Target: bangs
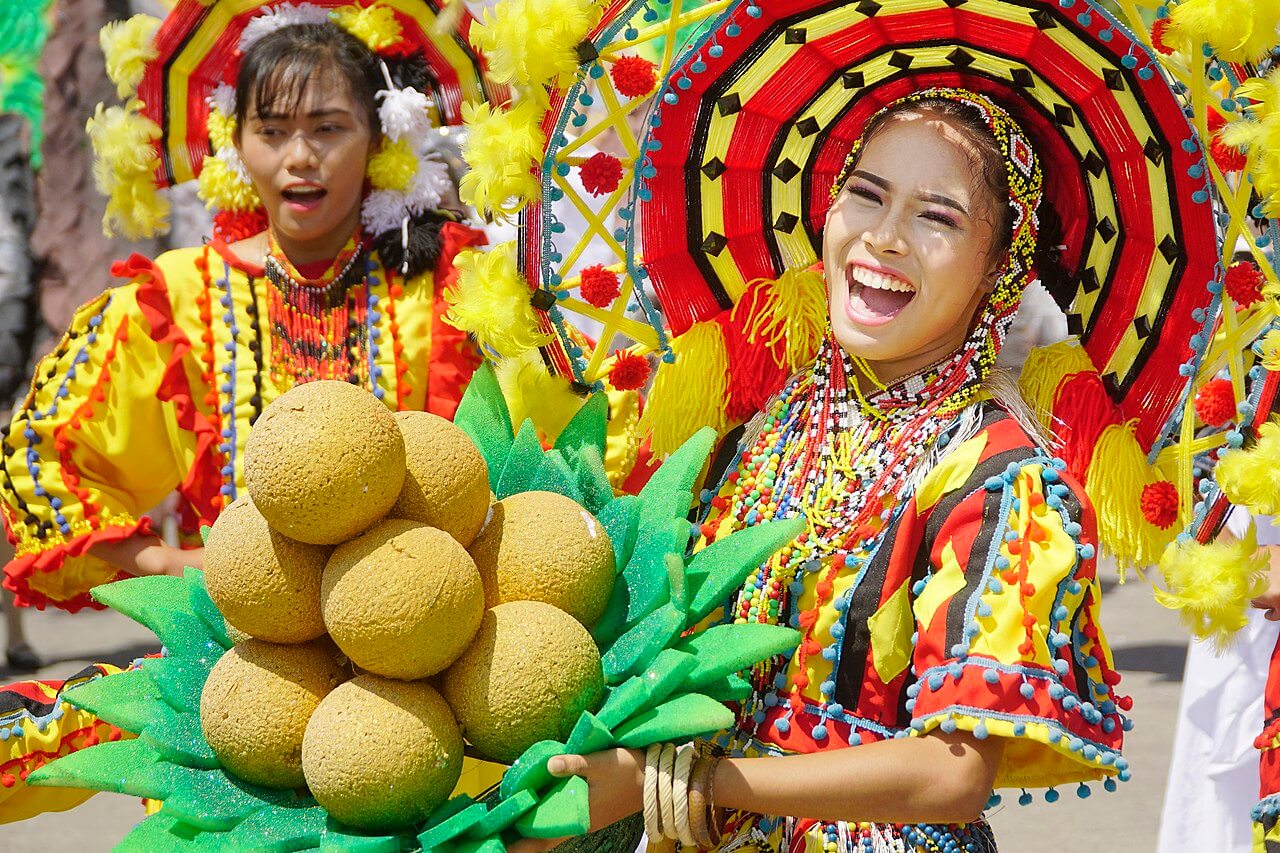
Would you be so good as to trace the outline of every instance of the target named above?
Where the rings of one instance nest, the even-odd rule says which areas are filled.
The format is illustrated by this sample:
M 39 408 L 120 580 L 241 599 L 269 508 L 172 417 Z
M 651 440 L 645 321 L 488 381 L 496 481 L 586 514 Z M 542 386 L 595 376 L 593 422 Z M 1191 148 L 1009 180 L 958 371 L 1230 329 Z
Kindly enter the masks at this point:
M 261 118 L 290 116 L 303 108 L 309 94 L 314 93 L 326 94 L 335 93 L 350 94 L 350 85 L 314 52 L 287 54 L 258 78 L 252 89 L 251 113 Z

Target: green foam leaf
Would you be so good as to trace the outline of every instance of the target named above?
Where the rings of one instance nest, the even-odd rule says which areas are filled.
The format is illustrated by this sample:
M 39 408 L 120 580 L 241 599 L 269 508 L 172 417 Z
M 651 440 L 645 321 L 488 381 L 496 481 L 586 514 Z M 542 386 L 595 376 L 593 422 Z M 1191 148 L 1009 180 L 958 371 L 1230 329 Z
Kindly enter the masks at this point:
M 155 851 L 183 851 L 214 850 L 219 846 L 211 836 L 202 834 L 200 830 L 162 813 L 158 813 L 145 818 L 113 849 L 118 853 L 155 853 Z
M 330 817 L 327 822 L 325 832 L 321 835 L 320 848 L 321 853 L 398 853 L 407 846 L 408 836 L 393 833 L 367 832 L 354 828 L 343 826 Z
M 504 499 L 514 494 L 532 490 L 534 481 L 543 464 L 544 452 L 532 421 L 527 419 L 521 425 L 503 467 L 495 493 L 499 499 Z
M 614 493 L 601 452 L 592 446 L 577 451 L 568 457 L 568 461 L 575 474 L 577 487 L 582 497 L 582 505 L 595 515 L 614 499 Z
M 537 796 L 529 790 L 522 790 L 494 805 L 481 821 L 471 828 L 467 834 L 470 838 L 482 840 L 502 832 L 533 808 L 538 802 Z
M 147 658 L 140 663 L 141 670 L 149 676 L 166 703 L 177 710 L 195 714 L 199 712 L 201 692 L 212 668 L 199 661 L 171 656 Z M 130 727 L 129 731 L 141 731 Z
M 473 375 L 463 395 L 453 421 L 469 435 L 486 461 L 491 489 L 498 493 L 499 480 L 513 443 L 514 432 L 507 406 L 492 365 L 486 361 Z
M 531 481 L 529 490 L 545 491 L 560 494 L 573 500 L 580 505 L 585 502 L 577 484 L 577 477 L 560 452 L 553 450 L 542 455 L 541 463 Z
M 561 432 L 555 443 L 555 449 L 563 451 L 570 457 L 581 450 L 589 448 L 603 453 L 607 440 L 608 399 L 606 393 L 595 393 L 590 396 Z
M 565 754 L 567 750 L 565 744 L 550 740 L 537 742 L 529 747 L 503 775 L 500 785 L 500 796 L 505 799 L 525 790 L 535 791 L 540 790 L 550 784 L 554 778 L 546 769 L 546 763 L 553 756 Z
M 674 647 L 697 657 L 697 666 L 690 673 L 684 686 L 686 691 L 696 691 L 729 675 L 747 669 L 757 663 L 796 647 L 800 641 L 800 632 L 782 626 L 748 623 L 714 626 L 696 634 L 681 639 Z
M 209 525 L 201 525 L 199 532 L 202 546 L 206 545 L 212 527 Z
M 152 623 L 153 614 L 165 611 L 187 611 L 189 603 L 189 589 L 186 581 L 179 577 L 161 575 L 127 579 L 97 586 L 90 591 L 95 600 L 155 631 L 155 627 Z
M 424 851 L 429 851 L 468 832 L 488 814 L 488 807 L 483 803 L 473 803 L 462 810 L 428 828 L 417 837 Z
M 169 655 L 212 667 L 227 650 L 213 635 L 203 621 L 189 613 L 164 609 L 155 609 L 147 613 L 148 625 L 161 641 Z
M 716 441 L 716 432 L 708 427 L 704 427 L 687 440 L 683 445 L 667 458 L 642 489 L 639 496 L 642 500 L 662 494 L 691 492 L 708 460 Z
M 540 803 L 519 819 L 516 823 L 517 830 L 527 838 L 554 838 L 581 835 L 589 831 L 590 819 L 587 781 L 576 776 L 559 781 L 542 799 Z
M 602 507 L 596 516 L 610 538 L 619 570 L 629 561 L 636 542 L 640 516 L 640 505 L 636 496 L 624 495 L 615 498 Z
M 128 794 L 162 800 L 190 774 L 197 772 L 165 761 L 154 749 L 139 740 L 132 739 L 100 744 L 68 754 L 34 771 L 28 778 L 28 784 L 39 786 L 80 788 Z
M 751 696 L 753 688 L 749 680 L 735 673 L 699 687 L 699 692 L 720 702 L 743 702 Z
M 597 715 L 601 723 L 611 730 L 641 710 L 659 704 L 679 687 L 696 665 L 696 661 L 691 655 L 670 649 L 661 652 L 644 672 L 627 680 L 611 691 L 607 700 Z
M 704 575 L 703 579 L 694 596 L 689 609 L 690 622 L 695 624 L 703 619 L 724 602 L 733 591 L 740 587 L 750 572 L 762 564 L 781 548 L 793 540 L 804 531 L 806 524 L 803 516 L 789 519 L 764 523 L 736 532 L 713 543 L 693 556 L 689 566 L 690 575 Z
M 691 526 L 683 517 L 652 519 L 642 511 L 637 542 L 630 559 L 622 572 L 629 591 L 627 626 L 633 626 L 670 600 L 670 585 L 667 557 L 673 555 L 683 560 L 691 535 Z
M 594 715 L 584 711 L 577 721 L 567 741 L 566 752 L 582 755 L 594 753 L 613 745 L 613 739 L 609 727 Z
M 226 649 L 230 649 L 233 644 L 227 632 L 225 620 L 209 596 L 205 585 L 203 571 L 189 568 L 184 571 L 184 578 L 188 585 L 188 602 L 191 612 L 201 619 L 209 630 L 211 637 Z
M 327 813 L 311 799 L 304 799 L 287 806 L 282 805 L 262 809 L 251 814 L 225 835 L 212 837 L 220 838 L 224 850 L 250 850 L 262 853 L 282 853 L 319 847 L 322 836 L 327 827 Z
M 66 691 L 62 696 L 73 706 L 90 712 L 111 724 L 131 732 L 138 732 L 166 713 L 172 713 L 157 685 L 145 670 L 126 670 L 89 681 Z
M 504 853 L 507 848 L 499 838 L 486 838 L 484 839 L 463 839 L 449 843 L 438 849 L 441 853 Z
M 680 695 L 657 707 L 644 712 L 620 726 L 615 732 L 617 743 L 628 748 L 643 748 L 658 742 L 684 743 L 696 737 L 708 735 L 730 728 L 734 723 L 734 714 L 721 703 L 701 694 L 690 693 Z
M 618 684 L 629 676 L 640 674 L 685 628 L 685 617 L 668 603 L 643 620 L 612 644 L 601 660 L 607 684 Z
M 213 769 L 220 766 L 219 760 L 203 737 L 198 714 L 179 713 L 169 708 L 169 713 L 158 717 L 139 733 L 139 737 L 170 761 L 189 767 L 207 769 Z
M 215 832 L 223 832 L 235 826 L 255 812 L 294 799 L 293 792 L 272 791 L 254 786 L 237 779 L 221 769 L 189 774 L 176 785 L 163 803 L 162 812 L 199 829 Z

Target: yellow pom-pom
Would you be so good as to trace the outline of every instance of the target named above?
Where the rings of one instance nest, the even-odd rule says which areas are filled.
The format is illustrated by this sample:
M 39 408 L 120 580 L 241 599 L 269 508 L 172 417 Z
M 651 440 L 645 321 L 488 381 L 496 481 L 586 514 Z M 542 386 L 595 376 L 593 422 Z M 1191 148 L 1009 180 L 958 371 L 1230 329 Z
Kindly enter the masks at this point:
M 573 392 L 567 378 L 551 374 L 537 349 L 528 349 L 516 357 L 504 359 L 496 365 L 496 375 L 507 402 L 513 424 L 518 425 L 528 418 L 532 420 L 540 435 L 550 443 L 554 442 L 572 418 L 583 405 L 584 399 Z
M 203 161 L 201 171 L 197 181 L 197 193 L 209 209 L 239 212 L 251 211 L 260 206 L 261 202 L 255 188 L 222 159 L 214 156 L 206 156 Z
M 461 112 L 469 133 L 462 153 L 470 168 L 460 181 L 460 198 L 477 209 L 501 217 L 512 216 L 529 202 L 540 197 L 540 186 L 531 172 L 544 150 L 545 138 L 539 125 L 543 110 L 532 100 L 525 100 L 508 110 L 491 108 L 488 103 L 464 104 Z
M 371 157 L 367 167 L 367 174 L 375 189 L 406 191 L 416 175 L 419 164 L 418 159 L 407 139 L 401 139 L 394 142 L 385 137 L 379 150 Z
M 458 274 L 455 285 L 444 293 L 444 297 L 449 307 L 443 319 L 451 325 L 474 335 L 480 344 L 493 350 L 505 358 L 513 358 L 530 349 L 546 344 L 550 338 L 539 330 L 537 317 L 530 303 L 530 289 L 516 266 L 516 246 L 513 242 L 500 245 L 487 252 L 466 249 L 454 259 Z
M 1268 560 L 1266 552 L 1258 549 L 1252 522 L 1244 539 L 1217 541 L 1204 546 L 1191 539 L 1179 540 L 1166 549 L 1158 564 L 1169 591 L 1155 590 L 1157 602 L 1168 608 L 1179 611 L 1182 622 L 1200 639 L 1212 639 L 1218 648 L 1225 647 L 1232 634 L 1246 625 L 1248 601 L 1266 591 Z
M 1220 57 L 1229 62 L 1251 62 L 1267 54 L 1277 42 L 1277 26 L 1280 22 L 1280 0 L 1184 0 L 1171 9 L 1167 41 L 1171 44 L 1179 44 L 1196 52 L 1201 44 L 1209 44 Z
M 104 56 L 107 75 L 116 86 L 119 98 L 126 99 L 136 96 L 146 64 L 158 55 L 152 39 L 162 23 L 160 19 L 140 13 L 125 20 L 106 24 L 100 31 L 99 40 Z
M 234 116 L 227 116 L 217 109 L 212 109 L 208 115 L 207 125 L 210 142 L 215 151 L 222 149 L 235 147 L 235 139 L 236 121 Z
M 1215 472 L 1215 478 L 1230 502 L 1238 506 L 1243 506 L 1258 515 L 1280 515 L 1280 423 L 1268 422 L 1260 427 L 1256 444 L 1248 450 L 1241 449 L 1224 451 L 1220 456 Z
M 1280 370 L 1280 330 L 1272 330 L 1265 335 L 1259 343 L 1261 354 L 1261 364 L 1267 371 L 1275 371 Z
M 403 36 L 403 31 L 391 8 L 376 4 L 365 8 L 356 3 L 334 10 L 331 14 L 335 22 L 346 31 L 364 43 L 375 53 L 379 52 L 400 42 Z
M 722 434 L 728 426 L 726 412 L 728 359 L 722 331 L 717 321 L 696 323 L 672 341 L 673 363 L 659 365 L 640 423 L 641 432 L 650 434 L 651 448 L 655 455 L 664 456 L 673 452 L 699 429 L 708 425 Z
M 140 113 L 141 104 L 134 99 L 124 106 L 105 107 L 100 104 L 85 126 L 95 154 L 94 175 L 96 187 L 109 198 L 103 221 L 104 233 L 134 239 L 149 237 L 168 229 L 169 201 L 159 193 L 153 177 L 160 162 L 153 143 L 161 134 L 160 127 Z
M 577 49 L 597 19 L 597 5 L 591 0 L 506 0 L 483 13 L 482 23 L 471 29 L 471 43 L 486 54 L 490 72 L 497 80 L 529 87 L 536 87 L 572 76 L 579 64 Z

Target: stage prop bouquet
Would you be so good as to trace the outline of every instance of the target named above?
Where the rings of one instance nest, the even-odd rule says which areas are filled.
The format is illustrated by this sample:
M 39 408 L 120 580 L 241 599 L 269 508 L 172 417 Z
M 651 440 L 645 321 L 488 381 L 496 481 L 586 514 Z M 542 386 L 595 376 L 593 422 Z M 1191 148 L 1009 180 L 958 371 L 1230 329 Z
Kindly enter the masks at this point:
M 195 849 L 504 850 L 504 838 L 582 836 L 590 823 L 584 779 L 552 779 L 545 764 L 552 755 L 688 740 L 727 728 L 734 719 L 725 704 L 750 695 L 740 671 L 797 645 L 796 631 L 771 625 L 724 625 L 689 634 L 763 560 L 798 533 L 799 519 L 746 530 L 689 557 L 691 492 L 715 437 L 704 430 L 669 458 L 638 496 L 615 496 L 602 465 L 607 409 L 603 395 L 591 398 L 550 449 L 543 449 L 530 422 L 514 426 L 491 370 L 476 374 L 454 423 L 427 413 L 390 413 L 370 394 L 346 383 L 322 381 L 297 387 L 266 408 L 246 449 L 248 496 L 236 500 L 206 534 L 206 571 L 125 581 L 94 589 L 95 598 L 154 630 L 166 654 L 68 693 L 69 701 L 138 736 L 76 752 L 33 773 L 31 783 L 117 791 L 164 802 L 121 843 L 124 850 Z M 497 789 L 479 803 L 454 792 L 465 755 L 511 764 Z

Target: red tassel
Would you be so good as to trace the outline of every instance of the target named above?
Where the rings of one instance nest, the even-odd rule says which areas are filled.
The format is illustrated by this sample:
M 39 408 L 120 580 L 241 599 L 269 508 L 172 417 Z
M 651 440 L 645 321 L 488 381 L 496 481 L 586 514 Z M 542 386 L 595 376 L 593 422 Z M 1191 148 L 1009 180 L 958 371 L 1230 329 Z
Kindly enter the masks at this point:
M 772 346 L 760 335 L 752 342 L 746 332 L 756 323 L 758 311 L 768 304 L 767 289 L 774 286 L 774 282 L 762 279 L 751 282 L 733 311 L 723 313 L 716 318 L 722 328 L 729 365 L 727 414 L 733 422 L 744 421 L 763 409 L 771 398 L 782 388 L 789 376 L 785 362 L 785 340 L 777 340 Z
M 1075 374 L 1065 379 L 1057 390 L 1053 409 L 1054 429 L 1057 439 L 1057 451 L 1067 466 L 1068 472 L 1087 485 L 1087 472 L 1100 436 L 1106 427 L 1121 422 L 1120 414 L 1107 392 L 1098 373 L 1090 371 Z

